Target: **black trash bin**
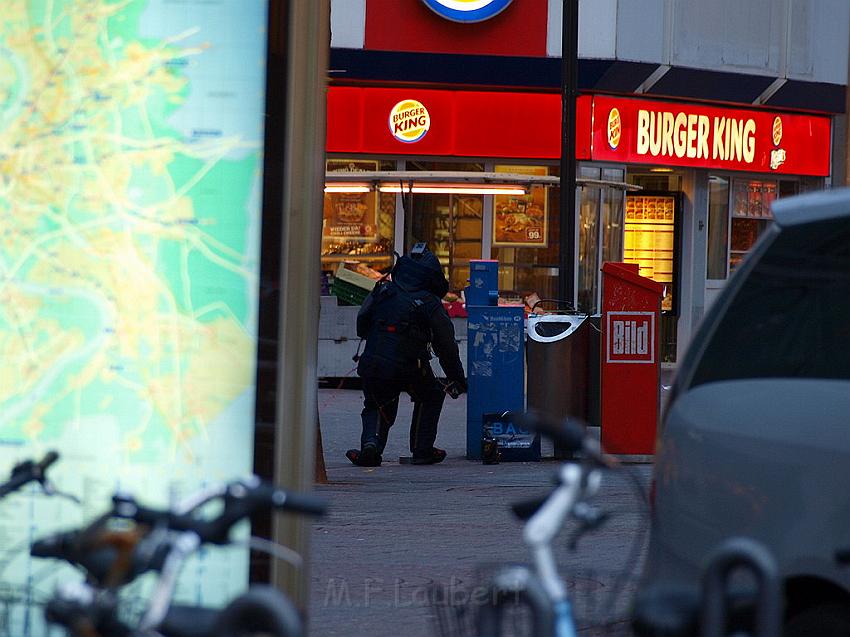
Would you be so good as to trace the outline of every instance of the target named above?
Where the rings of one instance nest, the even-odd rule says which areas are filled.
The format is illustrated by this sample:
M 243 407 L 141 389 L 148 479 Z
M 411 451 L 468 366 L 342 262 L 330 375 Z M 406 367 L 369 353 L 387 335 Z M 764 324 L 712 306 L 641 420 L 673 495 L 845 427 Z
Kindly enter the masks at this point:
M 550 418 L 560 420 L 570 416 L 580 418 L 586 422 L 590 420 L 591 391 L 593 386 L 591 371 L 591 338 L 593 327 L 589 315 L 573 313 L 550 313 L 538 315 L 533 313 L 528 317 L 526 346 L 527 364 L 527 407 L 538 411 Z M 569 452 L 556 446 L 554 452 L 556 459 L 569 457 Z

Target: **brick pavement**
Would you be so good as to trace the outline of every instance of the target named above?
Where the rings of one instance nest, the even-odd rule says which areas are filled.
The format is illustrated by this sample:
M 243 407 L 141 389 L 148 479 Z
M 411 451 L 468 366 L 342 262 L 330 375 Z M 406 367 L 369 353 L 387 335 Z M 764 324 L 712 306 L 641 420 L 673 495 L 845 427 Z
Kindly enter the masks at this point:
M 549 488 L 556 463 L 505 463 L 490 467 L 465 460 L 465 399 L 446 401 L 437 442 L 450 455 L 443 464 L 434 466 L 399 465 L 397 460 L 406 450 L 411 404 L 403 399 L 382 468 L 369 469 L 354 467 L 343 456 L 345 450 L 358 444 L 361 393 L 354 390 L 320 390 L 319 404 L 330 485 L 317 488 L 331 502 L 332 514 L 316 524 L 312 536 L 310 634 L 317 637 L 335 636 L 416 637 L 435 634 L 433 611 L 427 603 L 427 592 L 433 585 L 444 585 L 457 596 L 480 581 L 478 564 L 526 561 L 526 551 L 520 540 L 521 524 L 512 517 L 507 507 L 511 501 L 544 494 Z M 556 546 L 560 564 L 574 595 L 577 612 L 585 618 L 606 616 L 602 607 L 640 529 L 647 527 L 646 512 L 622 476 L 607 478 L 596 501 L 614 514 L 605 527 L 583 540 L 577 553 L 568 552 L 566 539 Z M 642 482 L 647 483 L 649 467 L 637 468 Z

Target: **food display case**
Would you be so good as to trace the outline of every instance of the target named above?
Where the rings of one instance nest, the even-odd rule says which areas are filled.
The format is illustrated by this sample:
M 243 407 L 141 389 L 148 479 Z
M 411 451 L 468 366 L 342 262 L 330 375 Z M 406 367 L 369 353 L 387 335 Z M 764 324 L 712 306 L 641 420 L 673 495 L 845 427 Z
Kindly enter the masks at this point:
M 771 205 L 777 196 L 777 183 L 773 181 L 749 180 L 734 180 L 730 229 L 729 264 L 730 272 L 734 270 L 752 248 L 758 238 L 766 229 L 772 220 Z
M 640 275 L 666 285 L 667 291 L 662 301 L 662 311 L 671 314 L 678 314 L 678 265 L 679 253 L 678 246 L 680 197 L 679 193 L 658 192 L 654 193 L 643 191 L 639 194 L 627 194 L 626 199 L 624 241 L 624 262 L 639 265 Z

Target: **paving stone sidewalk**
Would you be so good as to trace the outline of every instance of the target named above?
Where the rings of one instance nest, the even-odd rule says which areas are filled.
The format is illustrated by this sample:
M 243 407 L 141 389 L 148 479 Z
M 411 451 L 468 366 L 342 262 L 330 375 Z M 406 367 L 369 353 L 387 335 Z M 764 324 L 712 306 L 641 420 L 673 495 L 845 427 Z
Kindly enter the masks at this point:
M 344 456 L 345 449 L 359 445 L 361 394 L 358 390 L 320 390 L 319 402 L 325 455 L 330 483 L 317 490 L 331 502 L 332 514 L 316 524 L 312 535 L 310 634 L 316 637 L 336 636 L 413 637 L 436 635 L 434 610 L 427 600 L 436 585 L 453 604 L 462 602 L 481 580 L 482 565 L 527 561 L 527 553 L 520 539 L 521 525 L 507 509 L 512 501 L 546 494 L 558 465 L 554 462 L 484 465 L 465 460 L 466 398 L 446 401 L 436 445 L 449 451 L 446 462 L 433 466 L 398 465 L 398 457 L 406 454 L 412 405 L 403 398 L 396 426 L 392 431 L 383 466 L 373 469 L 353 467 Z M 569 552 L 566 532 L 556 548 L 562 571 L 567 580 L 581 625 L 593 626 L 612 616 L 606 603 L 617 578 L 629 564 L 628 555 L 636 544 L 642 555 L 648 513 L 624 475 L 607 478 L 595 502 L 613 514 L 608 524 L 581 542 L 577 552 Z M 621 609 L 626 606 L 635 581 L 627 572 L 625 592 L 617 597 Z M 634 469 L 645 487 L 651 468 L 642 465 Z M 581 634 L 606 634 L 590 627 Z M 624 634 L 620 627 L 608 634 Z M 633 574 L 639 566 L 631 564 Z

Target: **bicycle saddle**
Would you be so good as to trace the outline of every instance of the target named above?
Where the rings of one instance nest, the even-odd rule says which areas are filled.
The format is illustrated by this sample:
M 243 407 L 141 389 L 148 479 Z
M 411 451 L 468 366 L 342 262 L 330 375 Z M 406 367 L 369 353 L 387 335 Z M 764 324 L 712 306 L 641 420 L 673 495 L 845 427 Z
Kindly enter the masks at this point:
M 537 498 L 515 502 L 511 506 L 511 510 L 518 519 L 522 521 L 527 521 L 543 506 L 550 494 L 547 495 Z

